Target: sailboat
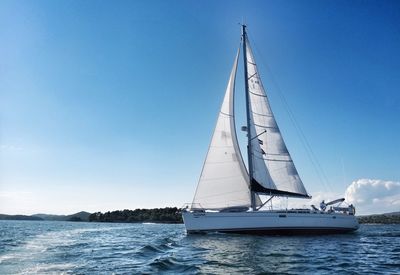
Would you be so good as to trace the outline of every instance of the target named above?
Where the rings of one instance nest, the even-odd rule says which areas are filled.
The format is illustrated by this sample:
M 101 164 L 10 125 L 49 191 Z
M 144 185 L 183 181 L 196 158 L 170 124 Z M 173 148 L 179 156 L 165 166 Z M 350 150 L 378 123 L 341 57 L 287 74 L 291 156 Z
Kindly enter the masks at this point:
M 265 234 L 292 234 L 303 233 L 310 234 L 351 232 L 358 229 L 359 225 L 355 216 L 355 209 L 353 205 L 343 207 L 344 198 L 326 203 L 322 201 L 319 209 L 313 205 L 308 209 L 272 209 L 272 203 L 270 209 L 264 210 L 264 206 L 273 199 L 281 197 L 310 199 L 282 137 L 263 86 L 249 42 L 246 31 L 246 26 L 242 24 L 242 43 L 237 52 L 215 128 L 192 203 L 182 208 L 182 214 L 187 233 L 220 232 Z M 244 163 L 238 142 L 236 131 L 234 111 L 234 96 L 236 75 L 241 47 L 243 52 L 247 126 L 242 126 L 242 130 L 247 132 L 247 154 L 248 162 L 247 169 Z

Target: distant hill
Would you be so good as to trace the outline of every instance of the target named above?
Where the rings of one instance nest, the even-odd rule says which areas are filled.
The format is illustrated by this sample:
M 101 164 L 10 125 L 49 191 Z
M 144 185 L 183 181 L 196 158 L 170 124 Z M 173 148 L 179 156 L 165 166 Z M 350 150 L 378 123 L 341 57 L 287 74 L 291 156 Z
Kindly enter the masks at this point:
M 45 214 L 25 215 L 10 215 L 0 214 L 0 220 L 31 220 L 44 221 L 42 220 L 51 221 L 89 221 L 89 216 L 92 214 L 84 211 L 82 211 L 77 213 L 69 215 L 57 215 Z
M 144 222 L 163 223 L 183 223 L 181 214 L 178 208 L 174 207 L 167 207 L 165 208 L 143 209 L 128 210 L 128 209 L 102 213 L 100 212 L 94 213 L 90 215 L 89 220 L 91 222 L 107 222 L 130 223 L 140 223 Z
M 400 215 L 400 211 L 398 211 L 396 212 L 385 213 L 382 215 L 392 215 L 399 216 Z
M 23 215 L 12 215 L 0 214 L 0 220 L 37 220 L 42 221 L 43 219 L 39 217 Z
M 361 223 L 365 223 L 384 224 L 400 224 L 400 212 L 390 212 L 392 213 L 379 214 L 371 215 L 357 216 L 358 222 Z
M 77 218 L 81 220 L 82 221 L 89 221 L 89 217 L 91 214 L 91 213 L 83 211 L 67 216 L 68 220 L 76 219 Z
M 59 221 L 89 221 L 89 217 L 91 214 L 91 213 L 83 211 L 77 213 L 69 215 L 58 215 L 40 214 L 36 214 L 31 216 L 38 217 L 44 220 Z
M 66 215 L 60 215 L 44 214 L 35 214 L 31 216 L 36 217 L 37 217 L 43 220 L 50 220 L 57 221 L 61 221 L 65 220 Z

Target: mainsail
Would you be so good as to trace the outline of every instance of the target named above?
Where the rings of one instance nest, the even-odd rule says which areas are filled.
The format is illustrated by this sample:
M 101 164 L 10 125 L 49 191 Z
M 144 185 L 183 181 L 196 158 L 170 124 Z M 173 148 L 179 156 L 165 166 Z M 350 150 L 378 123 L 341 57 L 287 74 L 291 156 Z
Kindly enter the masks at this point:
M 206 158 L 203 167 L 191 208 L 221 209 L 229 207 L 244 206 L 249 207 L 251 204 L 250 196 L 249 177 L 241 155 L 236 135 L 234 116 L 234 90 L 239 51 L 238 51 L 230 76 L 226 91 Z M 260 205 L 260 200 L 257 195 L 256 204 Z
M 252 191 L 275 195 L 279 195 L 305 197 L 309 197 L 305 188 L 300 178 L 285 144 L 275 119 L 261 81 L 251 49 L 246 39 L 246 50 L 248 86 L 250 114 L 250 127 L 249 131 L 252 138 L 251 143 L 252 153 L 251 151 L 253 174 Z

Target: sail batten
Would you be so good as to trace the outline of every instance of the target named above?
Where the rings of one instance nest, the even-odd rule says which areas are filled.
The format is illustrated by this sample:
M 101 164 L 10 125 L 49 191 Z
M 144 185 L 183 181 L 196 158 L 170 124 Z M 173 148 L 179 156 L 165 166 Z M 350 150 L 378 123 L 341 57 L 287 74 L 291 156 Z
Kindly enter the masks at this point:
M 250 132 L 252 137 L 258 136 L 258 140 L 252 142 L 251 146 L 252 150 L 251 154 L 253 166 L 253 172 L 252 191 L 275 195 L 305 197 L 309 197 L 291 158 L 283 139 L 268 100 L 268 97 L 264 89 L 250 45 L 247 40 L 246 54 L 248 75 L 247 75 L 249 83 L 248 88 L 251 126 Z

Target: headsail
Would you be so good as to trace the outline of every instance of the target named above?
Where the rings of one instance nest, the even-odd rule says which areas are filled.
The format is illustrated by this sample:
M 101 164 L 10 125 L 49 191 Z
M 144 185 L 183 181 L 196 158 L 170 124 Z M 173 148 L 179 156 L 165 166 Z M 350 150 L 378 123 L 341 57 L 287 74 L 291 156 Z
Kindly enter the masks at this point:
M 221 108 L 211 142 L 192 204 L 192 208 L 220 209 L 228 207 L 239 206 L 251 206 L 250 197 L 249 178 L 240 151 L 236 135 L 234 116 L 234 90 L 239 51 L 238 51 L 230 76 L 224 99 Z M 260 201 L 258 197 L 258 205 Z
M 251 142 L 252 151 L 251 153 L 253 165 L 253 191 L 281 195 L 304 197 L 309 197 L 305 188 L 300 178 L 285 144 L 273 114 L 259 75 L 257 67 L 249 44 L 247 40 L 246 54 L 248 75 L 248 89 L 250 101 L 251 119 L 250 133 L 253 138 Z

